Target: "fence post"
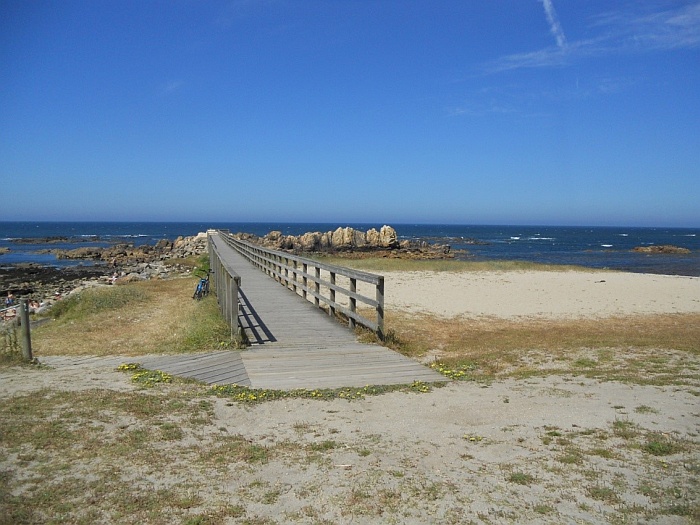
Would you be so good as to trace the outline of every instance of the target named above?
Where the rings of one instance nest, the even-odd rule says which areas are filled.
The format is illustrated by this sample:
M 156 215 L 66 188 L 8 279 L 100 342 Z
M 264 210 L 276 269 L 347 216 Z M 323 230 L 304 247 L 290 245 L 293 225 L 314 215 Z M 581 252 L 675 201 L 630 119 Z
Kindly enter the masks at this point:
M 376 288 L 377 314 L 377 336 L 380 341 L 384 341 L 384 277 L 380 275 Z
M 320 267 L 316 266 L 315 267 L 315 283 L 314 287 L 315 293 L 315 299 L 314 303 L 316 307 L 320 306 L 319 294 L 320 296 L 320 281 L 319 283 L 321 272 Z
M 350 278 L 350 292 L 356 293 L 357 289 L 357 278 Z M 356 302 L 357 302 L 355 298 L 351 296 L 349 301 L 350 305 L 350 310 L 352 314 L 356 314 Z M 351 316 L 349 316 L 349 325 L 350 329 L 355 329 L 356 324 L 355 319 Z
M 234 332 L 234 338 L 237 343 L 240 344 L 243 342 L 243 329 L 239 322 L 239 312 L 240 314 L 238 297 L 239 291 L 239 280 L 235 278 L 232 278 L 232 294 L 234 298 L 233 302 L 231 327 Z
M 329 290 L 330 299 L 329 310 L 329 315 L 334 317 L 335 309 L 334 305 L 336 298 L 335 296 L 336 294 L 335 290 L 332 286 Z M 336 284 L 336 276 L 335 272 L 330 271 L 330 282 L 333 286 Z
M 307 300 L 307 290 L 308 280 L 306 276 L 308 271 L 308 264 L 306 263 L 302 263 L 302 269 L 304 274 L 303 279 L 303 298 Z
M 23 358 L 27 361 L 32 361 L 33 357 L 32 354 L 30 330 L 29 311 L 28 303 L 26 299 L 21 299 L 20 304 L 20 317 L 22 340 L 22 352 Z

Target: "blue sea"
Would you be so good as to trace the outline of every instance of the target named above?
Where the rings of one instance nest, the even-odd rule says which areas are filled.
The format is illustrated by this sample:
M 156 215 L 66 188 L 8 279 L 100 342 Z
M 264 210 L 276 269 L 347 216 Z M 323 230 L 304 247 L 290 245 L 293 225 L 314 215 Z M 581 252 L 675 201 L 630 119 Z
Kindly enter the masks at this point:
M 606 268 L 637 272 L 700 276 L 700 228 L 574 227 L 532 226 L 437 225 L 432 224 L 392 224 L 401 239 L 421 239 L 449 245 L 456 250 L 466 250 L 467 254 L 458 257 L 476 260 L 517 260 L 556 264 L 572 264 L 595 268 Z M 380 228 L 383 224 L 323 223 L 238 223 L 150 222 L 0 222 L 0 247 L 10 248 L 10 252 L 0 256 L 0 266 L 28 262 L 51 266 L 66 266 L 80 264 L 76 261 L 58 260 L 52 255 L 39 252 L 51 248 L 70 249 L 81 246 L 105 246 L 118 242 L 128 242 L 136 245 L 152 244 L 162 239 L 173 240 L 179 236 L 190 236 L 212 228 L 263 235 L 275 229 L 289 235 L 297 235 L 310 231 L 328 231 L 347 226 L 365 231 L 371 228 Z M 651 255 L 632 252 L 633 247 L 670 244 L 690 249 L 690 255 Z M 57 243 L 20 244 L 12 241 L 21 238 L 41 238 L 66 237 L 65 241 Z

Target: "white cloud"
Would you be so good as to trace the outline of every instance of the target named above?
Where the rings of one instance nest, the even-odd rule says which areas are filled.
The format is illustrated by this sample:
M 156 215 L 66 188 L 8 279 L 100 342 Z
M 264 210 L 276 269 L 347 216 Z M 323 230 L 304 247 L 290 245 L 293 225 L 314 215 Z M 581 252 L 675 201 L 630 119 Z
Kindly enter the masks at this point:
M 555 38 L 557 45 L 560 49 L 564 49 L 566 46 L 566 38 L 553 5 L 552 0 L 542 0 L 543 5 L 548 22 L 550 26 L 550 31 Z
M 567 41 L 556 15 L 551 0 L 541 0 L 550 26 L 550 30 L 555 37 L 558 46 L 533 51 L 507 55 L 485 66 L 486 73 L 493 73 L 522 68 L 554 67 L 564 65 L 578 59 L 628 53 L 642 53 L 660 50 L 689 49 L 700 47 L 700 2 L 696 1 L 676 8 L 653 11 L 642 11 L 648 4 L 630 4 L 626 10 L 612 11 L 598 15 L 591 23 L 590 29 L 596 33 L 592 38 L 575 41 Z

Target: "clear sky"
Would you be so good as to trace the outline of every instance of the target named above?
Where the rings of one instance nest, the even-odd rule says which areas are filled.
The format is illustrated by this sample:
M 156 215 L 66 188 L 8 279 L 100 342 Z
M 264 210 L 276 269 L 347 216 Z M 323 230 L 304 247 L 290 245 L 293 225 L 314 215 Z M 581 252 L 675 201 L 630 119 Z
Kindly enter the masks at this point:
M 96 220 L 257 221 L 576 225 L 700 226 L 700 1 L 521 0 L 135 0 L 0 0 L 0 220 Z

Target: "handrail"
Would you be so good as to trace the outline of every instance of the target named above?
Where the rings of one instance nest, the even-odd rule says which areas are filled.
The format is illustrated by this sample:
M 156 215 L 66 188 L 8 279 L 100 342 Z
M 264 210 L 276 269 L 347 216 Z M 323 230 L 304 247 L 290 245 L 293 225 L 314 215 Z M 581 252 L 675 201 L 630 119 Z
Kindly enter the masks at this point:
M 243 340 L 243 331 L 239 319 L 240 306 L 239 291 L 241 284 L 241 278 L 235 271 L 220 255 L 218 250 L 209 237 L 214 230 L 207 231 L 208 239 L 208 249 L 209 253 L 210 267 L 213 272 L 214 286 L 215 291 L 222 314 L 226 320 L 231 329 L 231 339 L 239 343 Z
M 346 316 L 351 329 L 355 328 L 357 323 L 375 332 L 380 340 L 384 340 L 384 276 L 324 263 L 285 252 L 270 249 L 236 238 L 227 231 L 219 230 L 220 237 L 231 247 L 268 275 L 296 293 L 300 293 L 304 299 L 311 301 L 320 308 L 322 303 L 327 304 L 329 316 L 333 316 L 338 312 Z M 375 299 L 371 298 L 358 293 L 357 286 L 358 280 L 375 286 Z M 357 310 L 357 302 L 366 304 L 376 311 L 376 322 L 361 315 Z M 349 290 L 336 283 L 337 276 L 349 278 Z M 348 300 L 348 306 L 336 302 L 336 293 L 346 296 Z M 328 274 L 328 280 L 321 278 L 321 270 Z M 322 294 L 321 288 L 328 289 L 328 297 Z

